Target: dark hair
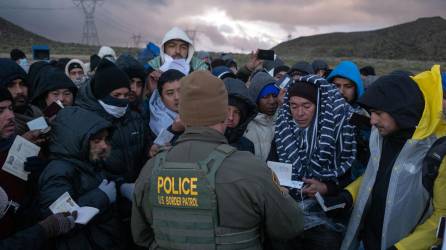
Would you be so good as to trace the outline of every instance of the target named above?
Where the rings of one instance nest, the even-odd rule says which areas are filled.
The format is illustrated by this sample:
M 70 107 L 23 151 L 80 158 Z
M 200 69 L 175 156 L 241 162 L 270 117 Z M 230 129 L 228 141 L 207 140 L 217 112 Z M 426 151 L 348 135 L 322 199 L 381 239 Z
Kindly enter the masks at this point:
M 160 97 L 162 93 L 162 89 L 165 83 L 173 82 L 179 80 L 185 76 L 183 73 L 177 70 L 173 69 L 170 69 L 163 73 L 162 73 L 158 81 L 157 85 L 157 89 L 159 93 Z
M 212 69 L 219 66 L 226 66 L 225 61 L 223 59 L 217 58 L 213 60 L 212 59 L 211 66 Z
M 366 66 L 360 69 L 360 74 L 365 76 L 374 75 L 375 75 L 375 69 L 371 66 Z
M 10 51 L 10 56 L 11 60 L 15 61 L 21 59 L 26 58 L 26 56 L 24 52 L 19 49 L 16 48 Z

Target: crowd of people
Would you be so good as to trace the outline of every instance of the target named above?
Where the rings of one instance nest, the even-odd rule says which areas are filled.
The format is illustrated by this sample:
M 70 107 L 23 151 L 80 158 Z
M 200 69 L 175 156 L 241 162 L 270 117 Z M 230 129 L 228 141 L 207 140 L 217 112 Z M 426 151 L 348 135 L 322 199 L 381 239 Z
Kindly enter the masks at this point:
M 0 164 L 0 249 L 326 249 L 404 250 L 441 248 L 441 220 L 446 217 L 446 163 L 442 160 L 446 154 L 446 116 L 443 93 L 446 89 L 446 76 L 437 64 L 423 72 L 409 72 L 402 69 L 377 77 L 372 66 L 358 67 L 353 61 L 343 61 L 331 68 L 324 60 L 300 61 L 289 67 L 277 55 L 271 60 L 263 59 L 254 51 L 245 65 L 239 65 L 230 53 L 212 56 L 206 52 L 196 52 L 192 41 L 183 30 L 174 27 L 164 35 L 158 54 L 137 58 L 128 54 L 117 56 L 112 48 L 104 46 L 87 63 L 75 58 L 30 62 L 20 49 L 11 50 L 11 58 L 0 59 Z M 19 137 L 39 147 L 39 155 L 23 157 L 21 162 L 11 164 L 9 155 L 19 150 L 15 145 Z M 281 173 L 274 172 L 271 163 L 291 170 L 290 185 L 284 185 Z M 66 194 L 73 209 L 58 210 L 54 208 Z M 29 124 L 42 116 L 49 127 L 42 129 L 32 129 Z M 85 217 L 83 206 L 98 210 L 89 221 L 78 222 Z

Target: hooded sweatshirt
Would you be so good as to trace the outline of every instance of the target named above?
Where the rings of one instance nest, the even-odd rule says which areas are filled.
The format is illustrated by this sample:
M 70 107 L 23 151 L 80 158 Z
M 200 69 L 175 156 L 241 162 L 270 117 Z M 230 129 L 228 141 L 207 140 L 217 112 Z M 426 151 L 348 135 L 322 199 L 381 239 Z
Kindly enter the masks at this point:
M 273 143 L 275 122 L 274 121 L 275 117 L 264 114 L 259 112 L 256 116 L 248 125 L 245 132 L 245 137 L 254 143 L 255 151 L 255 157 L 263 161 L 266 161 L 270 153 L 271 147 L 272 141 Z M 266 86 L 275 83 L 275 79 L 266 72 L 258 72 L 251 78 L 251 84 L 248 89 L 249 96 L 254 103 L 257 99 L 259 95 Z
M 227 128 L 225 132 L 225 137 L 227 138 L 230 145 L 237 147 L 238 150 L 243 151 L 249 151 L 255 154 L 254 145 L 250 140 L 243 136 L 246 129 L 248 125 L 251 121 L 255 117 L 257 113 L 256 106 L 251 100 L 247 89 L 242 81 L 237 79 L 231 78 L 224 79 L 225 86 L 227 90 L 229 99 L 234 98 L 236 102 L 241 102 L 246 110 L 240 112 L 241 114 L 240 121 L 238 125 L 234 128 Z M 231 100 L 229 100 L 229 105 L 231 105 Z
M 160 56 L 156 57 L 149 62 L 150 66 L 155 69 L 159 69 L 166 60 L 166 55 L 164 51 L 164 47 L 165 43 L 169 41 L 174 39 L 181 40 L 189 44 L 189 48 L 188 55 L 186 59 L 186 63 L 190 65 L 192 71 L 199 70 L 207 70 L 208 68 L 205 62 L 193 56 L 195 51 L 192 40 L 188 36 L 183 30 L 177 27 L 174 27 L 166 33 L 161 43 L 160 50 Z
M 116 64 L 116 66 L 126 73 L 130 80 L 132 80 L 132 78 L 139 78 L 142 80 L 143 84 L 145 84 L 146 76 L 143 65 L 140 62 L 130 55 L 124 54 L 126 55 L 122 55 L 117 59 Z M 146 112 L 143 112 L 142 100 L 144 92 L 144 85 L 140 96 L 138 96 L 136 101 L 130 103 L 130 108 L 135 111 L 142 114 Z
M 332 82 L 335 77 L 339 77 L 347 79 L 351 81 L 355 84 L 356 88 L 356 99 L 360 97 L 364 94 L 364 88 L 360 73 L 358 67 L 353 62 L 349 61 L 342 61 L 341 63 L 337 65 L 329 75 L 327 78 L 327 82 Z
M 77 93 L 78 89 L 71 79 L 67 77 L 63 71 L 57 68 L 53 67 L 46 67 L 41 70 L 39 79 L 34 87 L 34 91 L 30 99 L 31 103 L 37 106 L 43 111 L 46 107 L 45 99 L 48 92 L 60 89 L 69 89 L 73 93 L 73 97 L 75 97 Z
M 351 167 L 356 155 L 355 127 L 349 124 L 349 120 L 354 111 L 333 85 L 329 83 L 323 78 L 313 75 L 301 77 L 300 82 L 304 82 L 312 84 L 317 87 L 317 95 L 316 108 L 313 120 L 309 126 L 305 128 L 300 128 L 295 121 L 291 113 L 288 92 L 284 98 L 284 102 L 278 113 L 279 113 L 275 129 L 276 144 L 280 162 L 291 163 L 293 168 L 292 175 L 293 180 L 300 180 L 303 178 L 313 178 L 323 181 L 330 181 L 338 183 L 338 179 L 344 175 Z

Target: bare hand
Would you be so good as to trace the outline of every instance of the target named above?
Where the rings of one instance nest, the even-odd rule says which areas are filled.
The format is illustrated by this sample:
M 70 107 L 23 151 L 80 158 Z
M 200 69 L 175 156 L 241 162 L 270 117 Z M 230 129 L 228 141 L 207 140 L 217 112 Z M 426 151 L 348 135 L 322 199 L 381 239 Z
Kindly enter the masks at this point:
M 250 71 L 253 71 L 259 68 L 263 65 L 263 60 L 258 59 L 257 56 L 257 52 L 256 50 L 255 54 L 253 50 L 250 55 L 250 58 L 246 66 Z
M 284 87 L 283 89 L 280 89 L 280 91 L 277 97 L 278 103 L 278 105 L 279 107 L 283 105 L 283 100 L 285 95 L 287 91 Z
M 317 192 L 318 192 L 322 195 L 325 195 L 327 192 L 327 188 L 326 184 L 315 179 L 305 179 L 304 177 L 303 181 L 306 185 L 307 184 L 302 191 L 303 193 L 304 194 L 310 197 L 314 197 Z
M 175 132 L 179 133 L 184 131 L 185 129 L 185 127 L 181 120 L 179 116 L 177 116 L 173 124 L 172 125 L 172 130 Z
M 41 131 L 39 130 L 31 130 L 33 131 L 29 131 L 22 135 L 22 137 L 31 142 L 37 145 L 40 145 L 46 142 L 47 138 L 43 137 Z

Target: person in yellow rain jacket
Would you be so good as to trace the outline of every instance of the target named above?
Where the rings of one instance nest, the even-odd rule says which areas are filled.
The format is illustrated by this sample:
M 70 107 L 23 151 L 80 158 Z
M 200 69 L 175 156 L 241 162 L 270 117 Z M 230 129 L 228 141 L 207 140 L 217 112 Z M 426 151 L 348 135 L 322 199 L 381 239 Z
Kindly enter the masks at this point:
M 446 161 L 442 161 L 432 187 L 430 191 L 423 177 L 425 171 L 422 163 L 428 150 L 437 139 L 445 135 L 446 127 L 442 114 L 442 94 L 440 70 L 439 66 L 435 66 L 430 70 L 413 77 L 399 73 L 392 74 L 379 78 L 358 102 L 371 113 L 372 132 L 370 139 L 371 156 L 365 173 L 342 192 L 338 197 L 353 208 L 341 249 L 357 249 L 361 241 L 366 250 L 385 249 L 411 250 L 428 249 L 436 243 L 435 233 L 440 216 L 446 216 Z

